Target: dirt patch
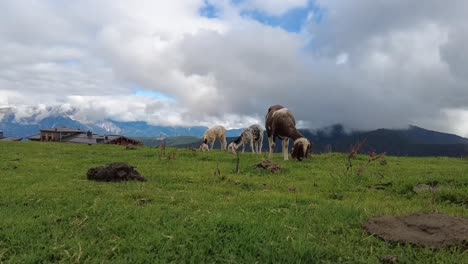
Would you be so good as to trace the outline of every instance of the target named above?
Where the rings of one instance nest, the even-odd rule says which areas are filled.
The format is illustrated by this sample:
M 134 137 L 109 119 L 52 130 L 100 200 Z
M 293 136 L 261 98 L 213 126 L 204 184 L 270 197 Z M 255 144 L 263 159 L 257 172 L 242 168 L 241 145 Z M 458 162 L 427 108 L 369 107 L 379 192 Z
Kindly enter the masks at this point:
M 270 171 L 271 173 L 275 173 L 275 174 L 280 172 L 281 171 L 281 167 L 276 164 L 275 164 L 269 160 L 263 160 L 263 161 L 257 164 L 256 165 L 257 168 L 259 168 Z
M 382 256 L 379 258 L 380 262 L 381 263 L 385 264 L 398 263 L 399 261 L 399 257 L 394 255 L 385 255 L 387 256 Z
M 371 219 L 363 227 L 368 233 L 373 234 L 388 242 L 407 244 L 432 248 L 442 248 L 454 246 L 458 246 L 464 248 L 468 248 L 468 219 L 464 218 L 451 217 L 443 214 L 413 214 L 409 215 L 396 217 L 392 216 L 387 216 Z
M 88 170 L 87 175 L 88 180 L 102 181 L 107 182 L 134 181 L 148 181 L 137 171 L 136 171 L 134 167 L 124 163 L 113 163 L 106 166 L 95 167 Z
M 368 187 L 369 189 L 380 190 L 385 190 L 390 187 L 392 186 L 392 182 L 388 182 L 386 183 L 382 183 L 370 185 Z

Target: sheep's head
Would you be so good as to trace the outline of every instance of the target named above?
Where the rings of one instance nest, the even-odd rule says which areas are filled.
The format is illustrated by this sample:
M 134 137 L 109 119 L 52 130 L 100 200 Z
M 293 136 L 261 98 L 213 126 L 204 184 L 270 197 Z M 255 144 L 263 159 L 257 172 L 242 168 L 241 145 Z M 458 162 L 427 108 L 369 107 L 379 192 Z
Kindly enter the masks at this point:
M 228 146 L 227 148 L 228 152 L 233 153 L 231 154 L 236 154 L 236 151 L 238 147 L 235 142 L 231 142 Z
M 203 153 L 204 152 L 209 150 L 208 144 L 204 143 L 202 143 L 200 147 L 200 149 Z
M 303 137 L 294 141 L 294 144 L 292 153 L 292 157 L 300 161 L 301 161 L 305 158 L 308 158 L 311 148 L 311 145 L 308 139 Z

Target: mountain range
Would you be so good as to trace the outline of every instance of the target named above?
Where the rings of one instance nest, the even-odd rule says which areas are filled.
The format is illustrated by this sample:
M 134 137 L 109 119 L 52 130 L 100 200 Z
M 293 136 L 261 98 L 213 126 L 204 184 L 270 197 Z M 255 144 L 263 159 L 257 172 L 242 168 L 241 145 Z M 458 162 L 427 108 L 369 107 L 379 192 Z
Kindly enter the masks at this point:
M 380 129 L 368 131 L 357 131 L 349 132 L 340 124 L 335 125 L 316 130 L 300 129 L 301 133 L 311 141 L 313 145 L 312 149 L 314 153 L 338 152 L 347 153 L 351 151 L 353 145 L 357 143 L 365 141 L 359 153 L 366 154 L 371 152 L 382 153 L 394 156 L 438 156 L 461 157 L 468 156 L 468 139 L 456 135 L 429 130 L 415 126 L 410 126 L 406 129 Z M 183 148 L 190 147 L 198 147 L 200 143 L 200 138 L 194 137 L 170 137 L 165 141 L 168 146 Z M 160 141 L 142 138 L 146 145 L 154 146 L 158 146 Z M 262 151 L 268 151 L 268 140 L 265 133 Z M 277 139 L 276 146 L 276 152 L 280 151 L 281 143 Z M 228 143 L 234 141 L 237 137 L 227 137 Z M 220 144 L 216 141 L 215 148 L 219 148 Z M 250 151 L 250 146 L 247 146 L 246 151 Z M 290 141 L 290 149 L 292 146 L 292 141 Z
M 389 155 L 406 156 L 446 156 L 459 157 L 468 155 L 468 139 L 452 134 L 429 130 L 416 126 L 410 126 L 405 129 L 380 129 L 368 131 L 349 131 L 339 124 L 315 130 L 302 129 L 301 131 L 313 144 L 313 152 L 320 153 L 331 151 L 338 152 L 349 152 L 352 146 L 358 142 L 365 140 L 366 142 L 361 150 L 362 153 L 373 152 L 381 153 L 385 152 Z M 203 134 L 207 128 L 202 126 L 185 127 L 155 126 L 142 121 L 130 122 L 122 122 L 108 119 L 91 123 L 85 123 L 75 120 L 63 113 L 57 113 L 41 118 L 36 117 L 22 118 L 16 118 L 15 113 L 4 108 L 0 108 L 0 129 L 6 137 L 26 137 L 38 134 L 40 129 L 59 127 L 69 127 L 104 135 L 118 134 L 142 140 L 146 145 L 157 146 L 160 138 L 166 138 L 167 146 L 184 147 L 197 147 Z M 232 142 L 241 133 L 242 129 L 227 130 L 228 142 Z M 265 135 L 262 149 L 267 152 L 268 146 L 268 140 Z
M 0 110 L 0 131 L 3 131 L 4 135 L 10 137 L 27 137 L 33 135 L 38 134 L 41 129 L 60 127 L 67 127 L 87 131 L 91 131 L 96 134 L 107 135 L 124 135 L 130 137 L 159 137 L 182 136 L 187 136 L 202 137 L 207 128 L 203 126 L 181 127 L 183 126 L 160 126 L 152 125 L 142 121 L 128 122 L 123 122 L 107 119 L 95 122 L 82 122 L 73 119 L 65 113 L 53 113 L 43 118 L 38 118 L 34 116 L 26 118 L 16 118 L 15 113 L 8 108 L 4 108 Z M 235 136 L 239 134 L 241 129 L 228 130 L 228 136 Z
M 305 136 L 314 143 L 314 152 L 325 152 L 329 151 L 340 152 L 349 152 L 354 144 L 365 141 L 360 153 L 375 152 L 398 156 L 444 156 L 459 157 L 468 155 L 468 139 L 452 134 L 429 130 L 416 126 L 412 125 L 405 129 L 380 129 L 369 131 L 354 131 L 349 133 L 340 125 L 335 125 L 324 129 L 320 129 L 316 131 L 302 131 Z

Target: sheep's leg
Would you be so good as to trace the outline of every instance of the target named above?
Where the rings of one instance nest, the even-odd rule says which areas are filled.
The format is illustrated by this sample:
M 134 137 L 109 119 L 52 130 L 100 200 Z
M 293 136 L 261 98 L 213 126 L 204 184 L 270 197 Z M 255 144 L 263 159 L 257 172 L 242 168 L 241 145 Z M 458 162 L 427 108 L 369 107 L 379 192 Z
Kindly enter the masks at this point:
M 274 138 L 273 136 L 269 136 L 268 138 L 269 142 L 269 154 L 268 158 L 271 159 L 272 157 L 273 151 L 274 153 L 275 145 Z
M 287 138 L 283 140 L 283 152 L 284 160 L 288 160 L 288 150 L 289 142 L 289 138 Z
M 242 153 L 246 152 L 245 151 L 245 148 L 246 144 L 244 143 L 242 143 Z
M 226 136 L 224 133 L 222 140 L 223 140 L 222 145 L 222 149 L 225 150 L 227 149 L 227 143 Z
M 212 150 L 214 146 L 215 140 L 214 140 L 209 144 L 211 144 L 210 149 Z
M 263 140 L 263 136 L 260 136 L 260 138 L 258 144 L 258 149 L 259 147 L 258 153 L 261 154 L 262 152 Z
M 250 144 L 252 153 L 255 153 L 255 146 L 253 142 L 253 138 L 250 139 Z

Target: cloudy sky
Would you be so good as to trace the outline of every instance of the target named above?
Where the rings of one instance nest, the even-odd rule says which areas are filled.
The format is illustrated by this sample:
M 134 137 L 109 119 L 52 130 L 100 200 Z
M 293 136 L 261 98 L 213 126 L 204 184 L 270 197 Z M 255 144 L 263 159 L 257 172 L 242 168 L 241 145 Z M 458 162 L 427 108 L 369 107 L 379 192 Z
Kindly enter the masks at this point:
M 107 118 L 123 121 L 141 120 L 160 125 L 207 125 L 222 124 L 231 128 L 243 127 L 255 122 L 261 123 L 268 107 L 273 104 L 281 104 L 291 109 L 303 127 L 317 128 L 336 123 L 355 129 L 391 128 L 406 127 L 408 123 L 468 137 L 468 1 L 412 0 L 178 0 L 90 0 L 70 1 L 48 0 L 1 0 L 0 5 L 0 108 L 11 107 L 19 118 L 39 113 L 46 116 L 47 106 L 54 106 L 56 111 L 72 113 L 74 118 L 90 122 Z

